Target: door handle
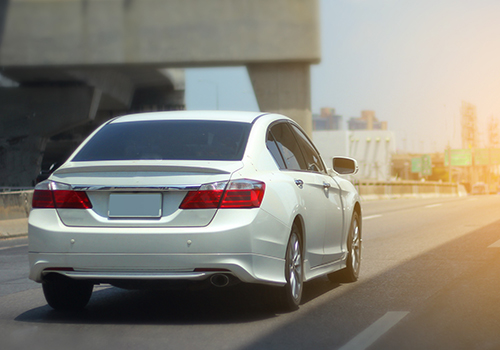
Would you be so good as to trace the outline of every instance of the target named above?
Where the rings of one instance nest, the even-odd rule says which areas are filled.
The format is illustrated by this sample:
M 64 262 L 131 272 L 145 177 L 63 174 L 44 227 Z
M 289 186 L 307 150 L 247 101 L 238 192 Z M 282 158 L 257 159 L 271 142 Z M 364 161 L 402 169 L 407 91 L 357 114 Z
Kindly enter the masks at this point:
M 303 184 L 304 184 L 303 180 L 297 179 L 296 178 L 295 183 L 301 190 L 303 188 Z
M 323 182 L 323 188 L 325 189 L 329 189 L 331 186 L 331 184 L 326 182 Z

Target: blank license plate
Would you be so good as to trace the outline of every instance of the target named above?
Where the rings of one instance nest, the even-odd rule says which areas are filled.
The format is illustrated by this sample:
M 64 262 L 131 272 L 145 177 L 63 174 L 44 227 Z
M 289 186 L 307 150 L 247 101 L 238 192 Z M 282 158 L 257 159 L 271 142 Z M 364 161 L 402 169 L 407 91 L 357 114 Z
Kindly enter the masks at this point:
M 114 218 L 156 218 L 161 217 L 162 211 L 162 197 L 161 193 L 135 193 L 131 194 L 121 193 L 117 193 L 113 194 L 110 194 L 108 216 Z

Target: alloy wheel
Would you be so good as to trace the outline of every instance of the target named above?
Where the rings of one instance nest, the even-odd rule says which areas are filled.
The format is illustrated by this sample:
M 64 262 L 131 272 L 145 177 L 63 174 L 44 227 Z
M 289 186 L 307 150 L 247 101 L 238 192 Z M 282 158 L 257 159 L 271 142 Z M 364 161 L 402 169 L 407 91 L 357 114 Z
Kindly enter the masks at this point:
M 290 288 L 291 294 L 294 300 L 298 300 L 301 296 L 303 284 L 302 271 L 303 271 L 302 264 L 302 259 L 300 243 L 299 239 L 296 233 L 293 234 L 291 238 L 289 247 L 288 251 L 289 277 Z

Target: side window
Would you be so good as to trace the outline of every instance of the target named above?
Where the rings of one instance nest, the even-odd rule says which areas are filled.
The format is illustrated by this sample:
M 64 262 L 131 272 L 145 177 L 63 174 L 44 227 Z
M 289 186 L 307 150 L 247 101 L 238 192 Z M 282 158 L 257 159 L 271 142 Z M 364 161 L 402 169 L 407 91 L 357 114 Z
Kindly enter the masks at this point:
M 269 131 L 267 136 L 266 145 L 271 154 L 276 162 L 280 169 L 286 169 L 286 166 L 282 156 L 275 141 L 275 139 L 271 131 Z
M 292 124 L 292 128 L 302 151 L 307 165 L 307 170 L 312 171 L 326 173 L 324 165 L 319 154 L 305 134 L 298 128 Z
M 287 123 L 280 123 L 272 126 L 271 131 L 275 139 L 275 141 L 281 154 L 282 155 L 287 168 L 291 170 L 307 170 L 307 166 L 295 137 L 293 136 L 292 132 Z

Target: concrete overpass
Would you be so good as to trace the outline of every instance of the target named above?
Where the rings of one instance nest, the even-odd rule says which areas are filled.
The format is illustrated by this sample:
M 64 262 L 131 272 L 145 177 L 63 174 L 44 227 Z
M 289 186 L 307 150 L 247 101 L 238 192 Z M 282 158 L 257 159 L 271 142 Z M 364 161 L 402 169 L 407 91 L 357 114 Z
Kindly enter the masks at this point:
M 184 109 L 184 80 L 182 68 L 246 65 L 261 110 L 281 112 L 295 119 L 311 134 L 312 129 L 310 105 L 310 65 L 320 61 L 319 26 L 319 6 L 317 0 L 121 0 L 11 0 L 0 2 L 0 176 L 0 186 L 30 186 L 38 173 L 45 153 L 65 157 L 82 138 L 98 125 L 111 117 L 132 111 Z

